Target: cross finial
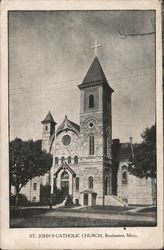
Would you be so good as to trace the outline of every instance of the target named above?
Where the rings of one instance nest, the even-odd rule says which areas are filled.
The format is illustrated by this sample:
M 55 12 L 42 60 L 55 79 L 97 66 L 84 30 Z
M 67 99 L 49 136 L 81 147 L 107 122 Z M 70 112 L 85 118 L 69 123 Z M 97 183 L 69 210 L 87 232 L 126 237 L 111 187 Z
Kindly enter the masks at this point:
M 103 46 L 100 44 L 99 45 L 96 39 L 95 44 L 95 45 L 91 47 L 91 48 L 95 50 L 95 54 L 97 57 L 97 49 Z

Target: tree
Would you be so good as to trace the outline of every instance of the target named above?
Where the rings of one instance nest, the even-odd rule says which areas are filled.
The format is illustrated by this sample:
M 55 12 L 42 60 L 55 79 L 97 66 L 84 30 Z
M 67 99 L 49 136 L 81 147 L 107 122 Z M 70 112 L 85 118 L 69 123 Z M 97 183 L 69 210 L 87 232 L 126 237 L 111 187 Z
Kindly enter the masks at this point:
M 155 24 L 151 18 L 151 22 L 153 29 L 150 31 L 144 32 L 138 31 L 133 27 L 132 26 L 131 31 L 127 31 L 122 25 L 117 25 L 116 29 L 121 37 L 121 39 L 124 39 L 128 37 L 137 37 L 141 36 L 140 37 L 144 36 L 153 35 L 155 34 Z
M 43 175 L 50 170 L 50 169 L 52 165 L 52 156 L 44 151 L 41 150 L 41 141 L 35 141 L 31 140 L 27 141 L 22 141 L 21 139 L 17 138 L 9 143 L 9 163 L 10 181 L 10 185 L 14 185 L 16 192 L 16 207 L 18 207 L 18 199 L 21 188 L 26 185 L 28 181 L 35 177 Z
M 134 145 L 134 155 L 133 159 L 130 159 L 131 164 L 130 162 L 129 168 L 130 172 L 135 175 L 142 178 L 143 177 L 151 177 L 155 178 L 156 176 L 156 126 L 154 125 L 150 128 L 146 128 L 142 135 L 143 141 L 139 144 Z

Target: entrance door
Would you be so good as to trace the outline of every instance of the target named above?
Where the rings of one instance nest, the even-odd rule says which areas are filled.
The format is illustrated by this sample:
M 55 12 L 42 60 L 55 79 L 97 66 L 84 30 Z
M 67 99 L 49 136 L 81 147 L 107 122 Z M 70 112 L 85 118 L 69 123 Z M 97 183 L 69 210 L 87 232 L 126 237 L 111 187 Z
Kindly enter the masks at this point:
M 68 195 L 69 193 L 69 174 L 65 171 L 64 171 L 61 176 L 61 190 L 64 197 Z
M 88 193 L 84 193 L 84 205 L 86 205 L 87 207 L 88 203 Z
M 92 206 L 95 206 L 96 204 L 96 194 L 94 192 L 92 195 Z
M 62 181 L 61 184 L 61 189 L 64 196 L 65 194 L 65 196 L 69 194 L 69 181 Z

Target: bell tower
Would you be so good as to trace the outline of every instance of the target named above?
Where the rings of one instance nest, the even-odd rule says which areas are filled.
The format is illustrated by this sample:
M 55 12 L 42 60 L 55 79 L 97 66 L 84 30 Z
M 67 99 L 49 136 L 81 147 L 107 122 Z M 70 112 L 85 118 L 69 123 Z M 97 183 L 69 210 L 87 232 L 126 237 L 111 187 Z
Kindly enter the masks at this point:
M 113 90 L 109 85 L 106 78 L 99 61 L 96 55 L 82 83 L 78 86 L 80 90 L 80 104 L 81 108 L 80 113 L 80 121 L 81 135 L 83 139 L 83 157 L 97 156 L 102 157 L 107 157 L 111 159 L 112 132 L 111 97 Z
M 46 150 L 46 152 L 49 152 L 50 150 L 51 143 L 52 139 L 55 135 L 55 127 L 57 123 L 54 120 L 50 111 L 49 111 L 44 120 L 41 121 L 42 125 L 43 123 L 42 139 L 42 150 Z
M 109 85 L 101 66 L 98 57 L 96 55 L 82 83 L 78 86 L 80 90 L 80 139 L 81 157 L 82 161 L 80 167 L 83 172 L 84 176 L 83 180 L 84 194 L 83 200 L 84 199 L 88 188 L 90 192 L 90 188 L 94 195 L 95 193 L 96 199 L 96 205 L 104 205 L 105 203 L 106 195 L 112 194 L 112 157 L 111 153 L 112 135 L 112 121 L 111 98 L 113 90 Z M 89 183 L 92 177 L 92 185 Z

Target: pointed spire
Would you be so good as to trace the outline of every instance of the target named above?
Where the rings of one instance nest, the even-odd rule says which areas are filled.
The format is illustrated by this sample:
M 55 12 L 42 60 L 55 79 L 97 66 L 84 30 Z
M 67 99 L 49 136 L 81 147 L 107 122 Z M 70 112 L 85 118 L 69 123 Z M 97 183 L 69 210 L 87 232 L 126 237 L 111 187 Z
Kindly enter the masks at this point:
M 78 85 L 79 88 L 90 86 L 90 84 L 94 84 L 101 83 L 105 84 L 109 87 L 111 92 L 113 92 L 113 90 L 109 85 L 107 80 L 100 63 L 98 58 L 96 55 L 85 77 L 82 83 L 83 84 Z
M 45 119 L 40 122 L 43 123 L 47 123 L 51 122 L 52 123 L 57 124 L 54 120 L 54 119 L 50 111 L 49 111 L 45 118 L 43 118 Z
M 85 77 L 82 83 L 82 84 L 86 84 L 91 82 L 106 81 L 107 81 L 107 80 L 101 66 L 97 56 L 96 55 Z

